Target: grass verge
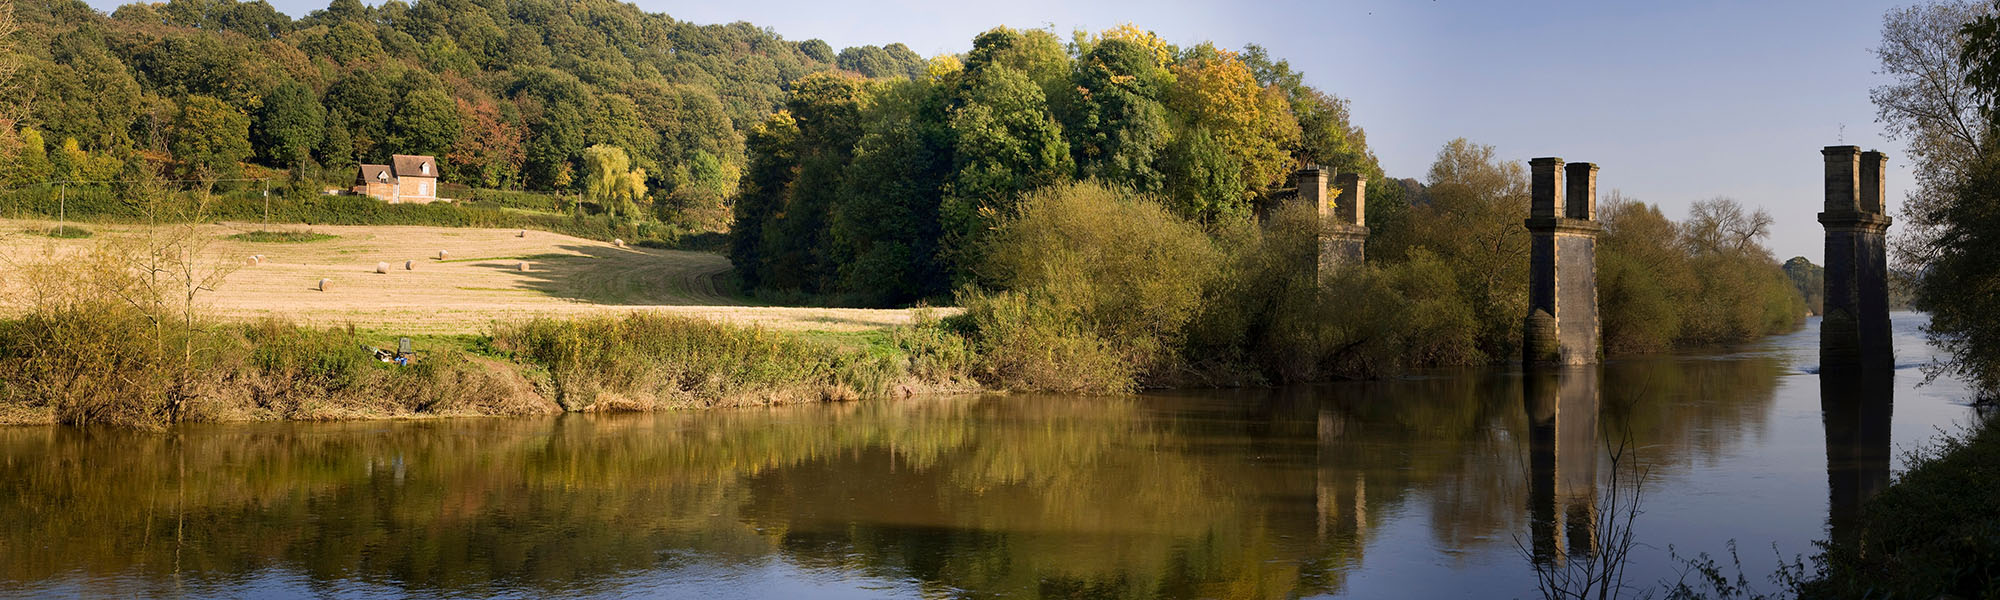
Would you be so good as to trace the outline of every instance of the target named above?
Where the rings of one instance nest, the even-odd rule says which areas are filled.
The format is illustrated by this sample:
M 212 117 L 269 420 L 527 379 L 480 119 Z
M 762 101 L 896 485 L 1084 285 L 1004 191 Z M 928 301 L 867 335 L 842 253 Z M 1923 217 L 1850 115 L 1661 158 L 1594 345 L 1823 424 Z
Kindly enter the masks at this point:
M 258 230 L 226 236 L 229 240 L 260 243 L 305 243 L 336 239 L 338 236 L 316 232 L 311 230 L 297 231 L 278 231 Z
M 41 233 L 51 238 L 64 239 L 75 239 L 88 238 L 94 235 L 92 231 L 80 227 L 70 226 L 62 226 L 49 229 Z

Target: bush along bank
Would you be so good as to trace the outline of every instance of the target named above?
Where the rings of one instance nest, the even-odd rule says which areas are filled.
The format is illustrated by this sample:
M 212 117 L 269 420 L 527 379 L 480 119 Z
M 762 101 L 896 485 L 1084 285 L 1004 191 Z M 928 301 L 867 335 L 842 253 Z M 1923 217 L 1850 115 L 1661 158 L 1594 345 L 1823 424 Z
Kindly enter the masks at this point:
M 408 366 L 378 360 L 374 348 L 395 349 L 396 340 L 341 327 L 319 328 L 272 320 L 249 324 L 159 322 L 106 303 L 38 313 L 0 322 L 0 423 L 104 424 L 153 429 L 181 422 L 368 419 L 547 414 L 564 411 L 641 411 L 783 404 L 978 391 L 962 341 L 931 322 L 849 345 L 803 335 L 652 313 L 567 320 L 541 318 L 498 326 L 495 335 L 419 339 Z
M 1814 559 L 1819 572 L 1800 586 L 1799 598 L 2000 598 L 2000 432 L 1989 421 L 1966 433 L 1942 436 L 1936 444 L 1912 455 L 1911 467 L 1865 506 L 1853 528 L 1859 533 L 1825 543 L 1822 554 Z

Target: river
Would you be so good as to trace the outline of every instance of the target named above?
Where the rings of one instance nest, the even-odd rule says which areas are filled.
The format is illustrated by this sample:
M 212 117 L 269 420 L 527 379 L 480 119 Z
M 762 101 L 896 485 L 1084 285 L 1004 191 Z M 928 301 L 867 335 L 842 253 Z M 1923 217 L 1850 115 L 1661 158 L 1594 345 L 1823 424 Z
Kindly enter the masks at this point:
M 1726 553 L 1734 539 L 1750 582 L 1771 591 L 1763 577 L 1828 535 L 1829 511 L 1844 511 L 1903 464 L 1904 453 L 1974 418 L 1963 384 L 1947 380 L 1924 385 L 1916 366 L 1930 359 L 1916 314 L 1895 315 L 1899 367 L 1894 383 L 1891 425 L 1822 420 L 1816 325 L 1730 352 L 1615 360 L 1599 369 L 1530 378 L 1506 368 L 1452 371 L 1386 381 L 1253 391 L 1182 391 L 1116 398 L 1003 395 L 724 411 L 392 422 L 188 425 L 163 433 L 57 427 L 0 428 L 0 596 L 329 597 L 912 597 L 1033 598 L 1538 597 L 1534 565 L 1577 565 L 1617 539 L 1586 526 L 1615 489 L 1641 492 L 1626 580 L 1645 589 L 1679 577 L 1673 554 Z

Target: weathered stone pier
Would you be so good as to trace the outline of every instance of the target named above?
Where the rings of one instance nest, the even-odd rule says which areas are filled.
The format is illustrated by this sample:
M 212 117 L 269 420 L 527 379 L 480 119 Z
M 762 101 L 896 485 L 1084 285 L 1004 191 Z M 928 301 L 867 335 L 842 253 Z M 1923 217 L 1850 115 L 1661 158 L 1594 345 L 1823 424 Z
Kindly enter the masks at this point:
M 1600 361 L 1601 345 L 1594 242 L 1601 228 L 1596 219 L 1596 179 L 1598 167 L 1590 163 L 1566 163 L 1560 158 L 1547 157 L 1531 159 L 1531 215 L 1524 223 L 1532 236 L 1530 255 L 1530 311 L 1524 323 L 1523 359 L 1526 365 L 1570 365 L 1593 364 Z
M 1893 370 L 1894 360 L 1888 313 L 1886 232 L 1892 220 L 1886 215 L 1883 180 L 1887 156 L 1877 151 L 1861 152 L 1857 146 L 1830 146 L 1821 150 L 1825 161 L 1825 210 L 1817 215 L 1825 230 L 1824 314 L 1821 326 L 1821 372 L 1840 369 Z
M 1318 166 L 1308 166 L 1293 173 L 1298 201 L 1312 206 L 1321 219 L 1314 270 L 1317 280 L 1322 283 L 1345 266 L 1362 264 L 1365 259 L 1365 243 L 1370 232 L 1365 225 L 1366 177 L 1355 173 L 1333 174 L 1331 170 Z M 1329 198 L 1329 178 L 1339 188 L 1338 198 Z

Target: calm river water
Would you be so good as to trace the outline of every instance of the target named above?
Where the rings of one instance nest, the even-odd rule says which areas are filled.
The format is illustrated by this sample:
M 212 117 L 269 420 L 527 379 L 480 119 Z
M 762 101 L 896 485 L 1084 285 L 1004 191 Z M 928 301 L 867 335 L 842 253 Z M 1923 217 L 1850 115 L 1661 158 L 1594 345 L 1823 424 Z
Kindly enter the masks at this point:
M 1467 370 L 1406 379 L 1270 391 L 1179 392 L 1123 398 L 1000 396 L 686 413 L 392 423 L 207 425 L 156 434 L 97 429 L 0 427 L 0 596 L 337 597 L 916 597 L 1033 598 L 1536 597 L 1532 561 L 1579 561 L 1605 542 L 1580 525 L 1608 495 L 1609 449 L 1624 444 L 1623 466 L 1645 473 L 1628 581 L 1648 587 L 1678 575 L 1670 554 L 1721 553 L 1735 539 L 1753 584 L 1828 533 L 1829 518 L 1901 466 L 1902 453 L 1974 417 L 1959 383 L 1921 385 L 1921 315 L 1897 314 L 1900 367 L 1892 386 L 1865 395 L 1894 394 L 1893 419 L 1822 420 L 1816 325 L 1733 353 L 1624 360 L 1586 371 L 1530 379 L 1508 370 Z

